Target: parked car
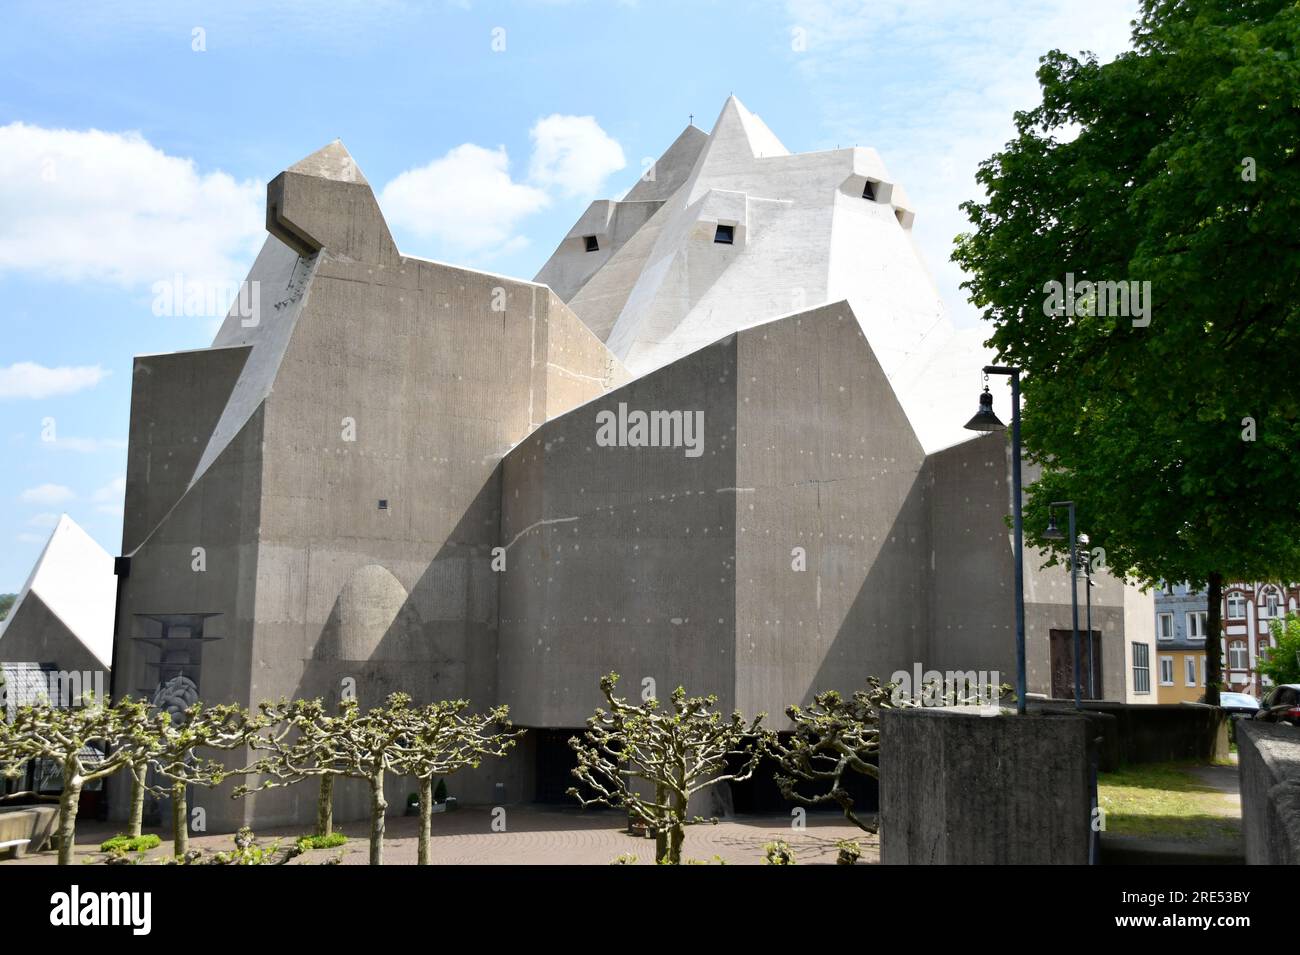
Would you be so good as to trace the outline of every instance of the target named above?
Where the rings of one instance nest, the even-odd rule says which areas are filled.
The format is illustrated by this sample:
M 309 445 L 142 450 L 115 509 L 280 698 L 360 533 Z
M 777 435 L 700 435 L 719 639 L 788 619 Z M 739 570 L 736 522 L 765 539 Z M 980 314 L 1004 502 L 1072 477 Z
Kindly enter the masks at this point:
M 1300 725 L 1300 684 L 1283 684 L 1272 688 L 1266 693 L 1254 718 L 1265 721 L 1290 725 Z
M 1251 717 L 1255 715 L 1260 708 L 1260 703 L 1251 694 L 1225 691 L 1220 691 L 1220 707 L 1228 713 L 1232 718 Z M 1198 701 L 1203 704 L 1206 700 L 1203 694 Z

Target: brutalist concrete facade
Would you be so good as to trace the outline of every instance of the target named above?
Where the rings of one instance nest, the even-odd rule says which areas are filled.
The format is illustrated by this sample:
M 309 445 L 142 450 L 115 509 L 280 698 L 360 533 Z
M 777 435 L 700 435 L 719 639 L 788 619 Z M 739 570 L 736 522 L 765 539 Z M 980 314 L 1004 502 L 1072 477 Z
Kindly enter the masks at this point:
M 892 305 L 928 280 L 911 243 L 907 198 L 870 150 L 793 156 L 733 98 L 710 135 L 690 127 L 623 201 L 594 203 L 540 273 L 563 288 L 569 304 L 545 285 L 425 261 L 398 253 L 368 184 L 339 142 L 283 172 L 268 186 L 267 241 L 248 278 L 252 309 L 235 305 L 209 350 L 136 359 L 123 554 L 131 559 L 116 614 L 116 690 L 151 695 L 170 678 L 191 679 L 204 699 L 252 705 L 282 696 L 336 697 L 349 689 L 367 706 L 400 688 L 420 701 L 467 696 L 479 707 L 507 702 L 517 724 L 532 729 L 512 756 L 454 781 L 462 800 L 533 798 L 548 750 L 599 704 L 598 676 L 617 670 L 630 695 L 682 686 L 783 726 L 785 706 L 903 669 L 996 671 L 1013 679 L 1009 466 L 1005 440 L 994 434 L 949 447 L 935 439 L 972 412 L 973 386 L 951 407 L 948 368 L 973 376 L 986 357 L 946 327 L 937 298 Z M 308 785 L 239 801 L 198 793 L 211 828 L 310 819 L 315 797 Z M 1031 648 L 1047 627 L 1069 627 L 1068 577 L 1027 562 Z M 1094 594 L 1094 623 L 1123 647 L 1125 588 L 1112 580 Z M 340 819 L 365 813 L 360 786 L 338 791 Z M 869 237 L 870 269 L 854 271 L 855 236 Z M 1031 653 L 1030 690 L 1043 690 L 1047 666 Z M 389 804 L 400 807 L 410 785 L 393 779 Z M 730 223 L 734 242 L 720 243 L 716 226 Z M 639 356 L 634 374 L 615 353 Z

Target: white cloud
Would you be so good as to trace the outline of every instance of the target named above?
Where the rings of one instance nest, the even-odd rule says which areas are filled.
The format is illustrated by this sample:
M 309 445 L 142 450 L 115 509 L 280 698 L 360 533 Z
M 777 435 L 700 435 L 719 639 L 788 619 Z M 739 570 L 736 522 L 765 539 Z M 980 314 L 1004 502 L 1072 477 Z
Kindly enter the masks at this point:
M 20 362 L 0 369 L 0 398 L 22 398 L 37 399 L 70 394 L 95 386 L 111 373 L 99 365 L 46 367 L 32 362 Z M 3 217 L 0 215 L 0 230 L 3 230 Z
M 626 160 L 621 146 L 600 127 L 594 117 L 553 114 L 539 120 L 530 131 L 533 147 L 529 175 L 533 182 L 544 187 L 557 189 L 566 197 L 592 197 L 599 193 L 609 175 L 626 167 Z
M 93 492 L 92 499 L 97 502 L 108 503 L 121 502 L 124 496 L 126 483 L 124 477 L 119 477 Z
M 807 49 L 789 54 L 807 83 L 828 134 L 826 146 L 875 146 L 893 176 L 904 185 L 917 210 L 913 236 L 956 324 L 968 326 L 977 323 L 979 315 L 959 286 L 966 276 L 951 259 L 954 236 L 972 228 L 958 204 L 983 195 L 974 178 L 978 165 L 1014 136 L 1013 111 L 1034 107 L 1041 99 L 1036 77 L 1039 57 L 1054 47 L 1073 52 L 1092 50 L 1105 62 L 1129 46 L 1130 22 L 1138 13 L 1138 0 L 1094 0 L 1082 8 L 1075 0 L 988 0 L 973 17 L 969 8 L 942 0 L 889 0 L 868 4 L 855 0 L 786 0 L 789 30 L 800 30 Z M 844 90 L 867 90 L 869 95 L 844 96 Z
M 492 150 L 468 143 L 459 146 L 425 166 L 403 172 L 384 187 L 379 198 L 388 222 L 425 239 L 435 239 L 457 252 L 473 252 L 512 241 L 519 220 L 549 205 L 549 198 L 543 190 L 511 180 L 508 158 L 504 145 Z
M 32 504 L 53 505 L 72 500 L 76 496 L 70 488 L 62 485 L 47 483 L 24 490 L 20 495 L 20 502 Z
M 137 134 L 56 129 L 13 123 L 0 128 L 0 272 L 20 270 L 64 280 L 93 280 L 131 287 L 180 274 L 197 281 L 228 281 L 242 278 L 264 235 L 265 184 L 250 180 L 240 182 L 223 172 L 200 173 L 190 159 L 165 154 Z
M 422 240 L 436 240 L 444 257 L 500 255 L 518 251 L 529 243 L 518 229 L 525 218 L 550 206 L 555 198 L 591 197 L 599 192 L 608 176 L 627 165 L 621 146 L 603 130 L 592 116 L 552 115 L 539 120 L 529 132 L 533 144 L 527 179 L 512 178 L 508 153 L 504 145 L 492 150 L 472 143 L 461 144 L 428 164 L 399 174 L 379 191 L 379 201 L 389 224 Z

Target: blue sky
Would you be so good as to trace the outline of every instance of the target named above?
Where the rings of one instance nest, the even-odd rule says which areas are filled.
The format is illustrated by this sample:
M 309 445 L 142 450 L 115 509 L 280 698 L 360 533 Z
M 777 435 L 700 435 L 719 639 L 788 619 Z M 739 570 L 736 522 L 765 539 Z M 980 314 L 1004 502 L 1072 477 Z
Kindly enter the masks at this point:
M 264 184 L 279 171 L 337 137 L 343 139 L 376 192 L 403 252 L 530 278 L 592 198 L 621 195 L 689 121 L 709 130 L 726 97 L 733 92 L 795 152 L 855 145 L 874 146 L 918 207 L 914 235 L 958 326 L 979 321 L 957 287 L 962 277 L 947 260 L 953 235 L 965 227 L 957 203 L 975 195 L 974 168 L 1010 136 L 1012 111 L 1036 103 L 1036 59 L 1048 49 L 1091 50 L 1107 60 L 1126 47 L 1137 0 L 990 0 L 977 6 L 952 0 L 790 0 L 786 2 L 502 2 L 72 3 L 8 3 L 0 48 L 0 369 L 0 592 L 19 590 L 60 512 L 68 512 L 111 553 L 118 553 L 133 355 L 209 345 L 226 300 L 209 314 L 155 315 L 156 282 L 180 282 L 216 292 L 242 279 L 262 239 Z

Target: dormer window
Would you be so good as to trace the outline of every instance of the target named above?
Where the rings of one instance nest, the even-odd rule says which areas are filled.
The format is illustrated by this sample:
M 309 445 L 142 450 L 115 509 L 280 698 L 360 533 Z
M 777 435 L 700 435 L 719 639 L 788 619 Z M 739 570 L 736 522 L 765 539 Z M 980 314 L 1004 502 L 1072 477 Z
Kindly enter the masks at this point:
M 714 243 L 729 244 L 734 244 L 734 226 L 719 224 L 716 229 Z
M 875 187 L 876 183 L 871 180 L 867 180 L 864 185 L 862 196 L 862 198 L 873 201 L 876 201 L 876 194 Z
M 583 237 L 584 244 L 586 252 L 592 252 L 599 251 L 599 247 L 598 240 L 596 235 L 589 235 Z

